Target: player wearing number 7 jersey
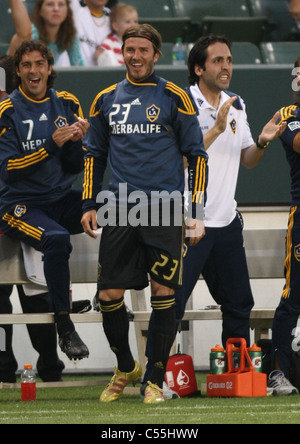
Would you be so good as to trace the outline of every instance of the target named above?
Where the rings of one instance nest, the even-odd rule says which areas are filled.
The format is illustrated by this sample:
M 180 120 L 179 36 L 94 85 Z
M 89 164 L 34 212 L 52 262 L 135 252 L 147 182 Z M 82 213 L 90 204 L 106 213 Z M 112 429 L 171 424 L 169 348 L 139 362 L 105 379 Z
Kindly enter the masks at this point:
M 207 155 L 203 146 L 201 133 L 193 104 L 187 94 L 177 86 L 157 76 L 154 69 L 160 54 L 161 37 L 155 29 L 148 25 L 138 25 L 128 29 L 123 38 L 123 51 L 127 72 L 126 80 L 99 93 L 91 107 L 91 128 L 86 159 L 83 205 L 84 214 L 82 221 L 84 229 L 90 236 L 95 237 L 97 204 L 96 199 L 101 188 L 108 157 L 111 171 L 110 188 L 117 206 L 116 216 L 120 223 L 115 226 L 104 226 L 101 240 L 99 264 L 99 302 L 103 317 L 103 326 L 110 345 L 117 358 L 118 367 L 112 380 L 99 399 L 103 402 L 111 402 L 119 399 L 126 385 L 130 382 L 136 383 L 142 373 L 141 367 L 132 357 L 128 339 L 128 321 L 124 300 L 124 290 L 133 288 L 140 289 L 148 286 L 148 272 L 151 278 L 151 303 L 154 315 L 155 364 L 147 386 L 145 403 L 163 402 L 162 387 L 166 365 L 175 332 L 175 290 L 181 283 L 184 227 L 182 198 L 184 191 L 184 174 L 183 155 L 189 160 L 189 181 L 192 211 L 190 225 L 197 229 L 191 235 L 191 243 L 196 244 L 203 235 L 202 225 L 195 219 L 198 208 L 204 205 L 207 177 Z M 174 198 L 168 213 L 181 213 L 180 223 L 176 224 L 171 216 L 167 225 L 162 217 L 153 224 L 153 209 L 151 198 L 154 191 L 162 194 L 166 199 L 171 193 Z M 139 206 L 140 213 L 147 214 L 142 223 L 135 226 L 121 223 L 121 215 L 126 207 L 129 214 L 132 209 L 137 191 L 146 198 Z M 121 185 L 126 189 L 128 194 L 120 193 Z M 165 203 L 164 199 L 157 210 L 162 210 Z M 112 207 L 108 213 L 114 212 Z
M 76 332 L 70 317 L 70 307 L 69 294 L 70 276 L 68 260 L 72 249 L 69 235 L 83 232 L 80 222 L 81 214 L 81 193 L 72 189 L 72 185 L 84 166 L 84 154 L 82 139 L 89 127 L 88 121 L 83 119 L 81 107 L 77 99 L 67 92 L 57 92 L 52 88 L 54 77 L 52 69 L 54 61 L 53 56 L 47 47 L 38 41 L 28 41 L 23 43 L 17 51 L 15 57 L 16 72 L 18 77 L 19 88 L 0 103 L 0 228 L 4 234 L 23 242 L 44 254 L 44 272 L 53 306 L 59 337 L 59 343 L 62 350 L 71 359 L 81 359 L 89 356 L 89 351 Z

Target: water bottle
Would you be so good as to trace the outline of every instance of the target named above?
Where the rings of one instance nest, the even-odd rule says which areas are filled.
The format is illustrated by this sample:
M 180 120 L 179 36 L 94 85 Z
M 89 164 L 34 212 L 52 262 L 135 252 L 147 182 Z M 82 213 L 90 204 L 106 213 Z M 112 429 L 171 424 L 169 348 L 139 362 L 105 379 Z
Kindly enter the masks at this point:
M 216 345 L 212 350 L 211 348 L 210 359 L 210 373 L 213 375 L 217 375 L 221 374 L 226 373 L 227 369 L 226 354 L 224 348 L 223 348 L 218 345 Z
M 263 373 L 263 360 L 262 349 L 255 344 L 252 347 L 248 348 L 248 352 L 256 372 L 261 373 Z
M 172 57 L 173 65 L 176 66 L 184 66 L 186 62 L 186 49 L 182 41 L 182 38 L 177 38 L 176 41 L 176 43 L 173 48 Z
M 32 401 L 36 401 L 36 376 L 31 364 L 24 364 L 24 369 L 21 375 L 21 398 L 22 402 Z

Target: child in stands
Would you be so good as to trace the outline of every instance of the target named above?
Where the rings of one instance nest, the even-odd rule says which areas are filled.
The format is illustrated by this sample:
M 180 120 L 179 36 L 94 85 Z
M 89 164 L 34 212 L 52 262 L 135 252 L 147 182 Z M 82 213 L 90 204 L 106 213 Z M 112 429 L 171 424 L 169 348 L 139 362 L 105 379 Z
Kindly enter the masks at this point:
M 113 32 L 107 36 L 107 37 L 100 46 L 98 53 L 97 62 L 98 66 L 124 66 L 124 60 L 122 52 L 122 38 L 125 31 L 132 26 L 138 24 L 138 13 L 135 7 L 124 3 L 120 3 L 112 8 L 110 16 L 111 26 Z

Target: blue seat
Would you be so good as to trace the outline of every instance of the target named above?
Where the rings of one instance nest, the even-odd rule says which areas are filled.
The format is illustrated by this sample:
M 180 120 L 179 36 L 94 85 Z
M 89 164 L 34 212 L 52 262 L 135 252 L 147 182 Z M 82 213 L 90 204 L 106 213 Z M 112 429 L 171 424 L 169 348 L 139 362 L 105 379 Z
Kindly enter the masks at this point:
M 9 47 L 9 44 L 8 43 L 4 43 L 0 42 L 0 57 L 2 57 L 6 55 L 8 51 Z
M 299 32 L 296 21 L 291 15 L 288 6 L 288 2 L 283 0 L 248 0 L 250 13 L 253 16 L 267 16 L 269 20 L 269 29 L 266 37 L 268 41 L 286 41 L 298 38 L 299 40 Z
M 212 33 L 217 34 L 225 34 L 232 42 L 240 42 L 247 41 L 252 43 L 258 45 L 265 40 L 268 23 L 268 19 L 265 17 L 223 17 L 207 16 L 203 18 L 202 24 L 201 35 L 207 35 Z
M 163 43 L 162 48 L 162 53 L 163 55 L 159 57 L 159 59 L 157 63 L 159 65 L 172 65 L 172 61 L 173 49 L 174 43 Z
M 0 3 L 0 42 L 3 43 L 10 43 L 11 39 L 15 33 L 15 27 L 13 22 L 9 4 L 9 0 L 1 0 Z
M 293 66 L 296 59 L 300 57 L 300 46 L 299 42 L 269 42 L 261 44 L 261 51 L 264 63 L 271 64 L 288 64 Z
M 234 17 L 250 17 L 250 12 L 248 6 L 247 0 L 173 0 L 175 12 L 177 16 L 189 16 L 195 22 L 201 22 L 204 16 Z
M 187 36 L 190 28 L 191 22 L 190 18 L 186 17 L 158 18 L 152 18 L 146 17 L 148 18 L 140 18 L 140 23 L 146 23 L 150 24 L 156 28 L 160 33 L 162 37 L 163 42 L 170 43 L 175 42 L 177 37 L 181 37 L 185 41 L 187 40 Z
M 174 12 L 172 0 L 152 0 L 148 1 L 144 0 L 132 0 L 125 2 L 136 8 L 140 17 L 164 18 L 167 17 L 174 17 Z M 141 24 L 143 22 L 140 20 Z
M 262 55 L 260 49 L 255 45 L 249 42 L 234 42 L 232 45 L 233 64 L 253 64 L 257 65 L 262 63 Z

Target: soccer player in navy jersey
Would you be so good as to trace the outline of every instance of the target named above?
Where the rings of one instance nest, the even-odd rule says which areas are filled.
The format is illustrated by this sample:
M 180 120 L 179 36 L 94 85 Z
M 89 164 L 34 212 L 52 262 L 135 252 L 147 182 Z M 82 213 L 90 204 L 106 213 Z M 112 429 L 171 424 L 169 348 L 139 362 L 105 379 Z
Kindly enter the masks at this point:
M 272 334 L 273 362 L 273 370 L 269 376 L 268 387 L 276 395 L 284 395 L 299 394 L 299 384 L 296 388 L 291 384 L 295 384 L 292 373 L 292 352 L 299 352 L 299 334 L 297 327 L 300 311 L 300 299 L 299 295 L 300 283 L 300 170 L 300 97 L 299 93 L 300 81 L 300 57 L 295 61 L 295 70 L 296 76 L 293 82 L 294 94 L 294 102 L 291 106 L 283 107 L 280 111 L 280 118 L 278 123 L 286 122 L 287 126 L 285 132 L 281 135 L 281 140 L 291 172 L 291 206 L 286 243 L 286 249 L 285 272 L 286 282 L 279 305 L 275 313 Z
M 190 214 L 187 224 L 190 229 L 190 243 L 193 245 L 200 241 L 204 233 L 202 220 L 207 180 L 207 157 L 203 144 L 195 109 L 189 97 L 181 88 L 155 75 L 155 65 L 161 53 L 161 36 L 151 25 L 137 25 L 128 29 L 123 36 L 123 53 L 127 71 L 126 79 L 119 84 L 113 85 L 97 95 L 91 107 L 91 127 L 85 166 L 85 178 L 83 198 L 83 216 L 82 221 L 85 232 L 94 238 L 97 225 L 97 201 L 102 200 L 101 188 L 108 157 L 111 171 L 110 192 L 107 216 L 110 222 L 104 226 L 101 240 L 99 262 L 99 302 L 103 317 L 104 330 L 111 348 L 117 357 L 118 367 L 110 383 L 101 395 L 100 402 L 110 402 L 119 400 L 127 383 L 136 383 L 142 374 L 141 366 L 133 359 L 128 340 L 129 325 L 124 300 L 125 289 L 141 289 L 148 286 L 148 272 L 151 280 L 151 303 L 154 315 L 154 366 L 147 385 L 144 402 L 152 404 L 164 401 L 162 390 L 165 370 L 174 337 L 175 325 L 175 290 L 181 283 L 184 228 L 183 215 L 184 169 L 183 156 L 188 157 L 189 167 Z M 98 214 L 99 225 L 103 225 L 104 218 L 100 208 Z M 159 193 L 162 203 L 153 203 Z M 167 215 L 159 214 L 168 207 Z
M 66 92 L 57 92 L 52 88 L 55 75 L 52 69 L 54 60 L 50 50 L 40 41 L 25 41 L 14 55 L 19 87 L 0 104 L 0 228 L 4 234 L 28 244 L 44 254 L 44 271 L 55 316 L 61 349 L 71 359 L 81 359 L 89 355 L 88 349 L 78 335 L 70 318 L 69 286 L 70 282 L 69 259 L 72 248 L 69 235 L 83 232 L 80 222 L 81 214 L 81 192 L 72 190 L 72 185 L 83 168 L 84 160 L 84 153 L 82 140 L 90 125 L 83 117 L 81 107 L 76 97 Z

